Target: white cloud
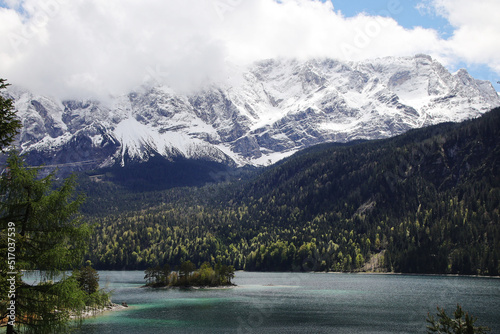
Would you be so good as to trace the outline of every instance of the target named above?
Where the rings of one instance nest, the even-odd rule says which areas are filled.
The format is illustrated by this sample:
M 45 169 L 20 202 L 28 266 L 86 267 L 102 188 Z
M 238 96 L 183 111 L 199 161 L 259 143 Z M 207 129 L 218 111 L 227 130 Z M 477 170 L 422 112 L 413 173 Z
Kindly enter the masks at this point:
M 498 56 L 500 53 L 500 43 L 497 42 L 500 35 L 500 29 L 498 21 L 498 13 L 500 13 L 500 1 L 496 0 L 478 0 L 474 1 L 460 0 L 428 0 L 424 3 L 421 3 L 420 6 L 432 11 L 448 20 L 451 25 L 455 28 L 453 35 L 441 44 L 447 47 L 450 58 L 453 58 L 456 62 L 463 61 L 470 64 L 485 64 L 489 66 L 498 73 L 500 73 L 500 60 Z
M 224 45 L 212 37 L 211 30 L 218 19 L 210 1 L 190 0 L 164 2 L 148 0 L 135 1 L 127 0 L 26 0 L 23 5 L 27 14 L 22 16 L 13 10 L 1 10 L 0 15 L 0 28 L 3 34 L 0 40 L 0 58 L 5 61 L 0 64 L 0 73 L 11 82 L 23 84 L 34 90 L 70 97 L 76 95 L 83 96 L 118 94 L 132 89 L 146 80 L 163 80 L 181 89 L 202 83 L 206 77 L 213 77 L 224 58 Z M 6 24 L 6 17 L 12 23 Z
M 452 61 L 456 55 L 472 61 L 490 61 L 495 51 L 492 24 L 494 15 L 490 10 L 486 21 L 478 12 L 453 7 L 450 0 L 435 0 L 431 5 L 457 27 L 456 35 L 445 43 L 434 30 L 419 28 L 408 30 L 389 17 L 361 15 L 348 19 L 333 8 L 332 3 L 308 0 L 283 0 L 279 3 L 274 0 L 84 0 L 9 0 L 10 4 L 18 10 L 0 8 L 0 76 L 39 92 L 64 97 L 100 97 L 127 92 L 146 81 L 167 83 L 177 89 L 196 88 L 208 81 L 225 78 L 226 61 L 242 64 L 260 59 L 276 57 L 328 57 L 352 60 L 393 55 L 412 55 L 418 53 L 427 53 L 445 61 Z M 483 46 L 476 36 L 478 29 L 488 36 Z M 464 44 L 472 40 L 479 49 L 473 50 Z M 387 8 L 388 13 L 398 8 Z

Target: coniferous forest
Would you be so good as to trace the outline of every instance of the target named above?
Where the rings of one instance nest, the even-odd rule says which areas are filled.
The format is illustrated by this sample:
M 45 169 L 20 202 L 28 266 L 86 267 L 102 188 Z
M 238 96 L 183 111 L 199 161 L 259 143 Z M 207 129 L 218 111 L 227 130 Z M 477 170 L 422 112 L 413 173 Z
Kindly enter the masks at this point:
M 87 220 L 95 225 L 95 231 L 87 257 L 100 269 L 144 269 L 151 266 L 176 265 L 189 260 L 198 266 L 205 262 L 233 266 L 237 270 L 262 271 L 382 271 L 412 273 L 447 273 L 471 275 L 499 275 L 500 241 L 500 109 L 496 109 L 479 118 L 458 124 L 449 123 L 412 131 L 391 139 L 340 144 L 324 144 L 310 148 L 268 168 L 237 173 L 229 171 L 225 181 L 194 187 L 178 187 L 147 192 L 139 191 L 117 182 L 112 170 L 105 171 L 97 181 L 89 174 L 80 176 L 80 190 L 88 195 L 83 210 Z M 147 182 L 152 173 L 145 171 L 141 182 Z M 163 170 L 162 177 L 169 177 Z

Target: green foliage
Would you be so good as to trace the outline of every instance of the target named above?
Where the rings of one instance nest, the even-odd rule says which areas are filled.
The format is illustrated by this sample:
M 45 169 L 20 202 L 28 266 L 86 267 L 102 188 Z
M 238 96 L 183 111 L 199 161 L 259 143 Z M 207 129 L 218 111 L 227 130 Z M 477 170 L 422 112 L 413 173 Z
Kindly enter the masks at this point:
M 188 260 L 189 261 L 184 261 L 181 265 L 179 269 L 179 272 L 180 284 L 187 285 L 188 285 L 188 283 L 191 279 L 191 274 L 196 268 L 196 267 L 192 262 Z
M 66 179 L 58 189 L 53 189 L 54 178 L 53 174 L 41 179 L 37 179 L 38 170 L 33 168 L 26 168 L 20 157 L 14 152 L 9 156 L 7 165 L 9 172 L 0 180 L 0 193 L 3 199 L 0 205 L 0 221 L 4 231 L 9 222 L 14 222 L 18 233 L 16 237 L 18 250 L 17 265 L 26 270 L 44 270 L 50 278 L 75 265 L 81 261 L 90 236 L 90 229 L 87 224 L 82 223 L 77 215 L 79 205 L 83 202 L 83 197 L 73 198 L 75 181 L 73 177 Z
M 437 319 L 429 314 L 427 320 L 429 324 L 427 327 L 427 333 L 435 333 L 458 334 L 466 334 L 485 333 L 490 331 L 490 329 L 482 326 L 477 327 L 473 325 L 477 322 L 477 318 L 463 311 L 460 305 L 457 306 L 452 319 L 446 314 L 444 309 L 438 307 Z
M 16 327 L 29 332 L 43 333 L 66 332 L 69 323 L 70 315 L 76 315 L 83 311 L 85 306 L 85 294 L 79 287 L 75 278 L 65 276 L 63 272 L 80 263 L 87 246 L 90 235 L 90 228 L 78 219 L 76 212 L 83 198 L 74 198 L 73 193 L 75 183 L 73 178 L 65 179 L 59 187 L 55 189 L 53 174 L 41 179 L 37 177 L 38 170 L 25 167 L 20 157 L 14 151 L 8 159 L 8 173 L 1 176 L 0 185 L 0 252 L 7 255 L 8 243 L 15 239 L 15 271 L 19 273 L 16 277 L 16 292 L 14 298 L 9 298 L 16 303 Z M 37 284 L 29 284 L 24 281 L 21 272 L 23 270 L 42 270 Z M 6 286 L 1 285 L 1 314 L 6 315 L 7 295 Z M 5 282 L 11 269 L 1 264 L 0 281 Z M 15 232 L 10 232 L 7 228 L 15 225 Z M 12 234 L 8 242 L 7 231 Z M 13 332 L 12 326 L 8 326 L 8 331 Z
M 101 309 L 111 304 L 110 298 L 110 294 L 108 292 L 99 289 L 99 275 L 97 271 L 91 266 L 91 262 L 87 260 L 87 265 L 73 271 L 71 278 L 76 280 L 78 284 L 78 288 L 85 293 L 84 299 L 85 309 L 87 312 L 89 309 L 94 310 Z
M 164 286 L 169 284 L 169 277 L 171 273 L 170 264 L 166 264 L 162 267 L 158 265 L 157 266 L 146 269 L 144 279 L 148 280 L 147 281 L 147 285 L 154 286 Z
M 89 257 L 101 269 L 143 269 L 165 263 L 172 265 L 191 260 L 197 267 L 205 262 L 232 265 L 235 269 L 277 271 L 357 271 L 364 270 L 366 262 L 376 258 L 379 271 L 497 275 L 500 271 L 500 140 L 500 108 L 478 119 L 458 124 L 446 124 L 412 131 L 402 136 L 385 140 L 346 144 L 326 144 L 306 150 L 262 172 L 251 180 L 192 188 L 177 188 L 170 191 L 133 194 L 111 184 L 96 185 L 103 195 L 92 199 L 92 219 L 98 225 Z M 113 201 L 98 207 L 101 198 Z M 91 197 L 92 185 L 85 183 Z
M 90 295 L 98 291 L 99 287 L 99 275 L 97 271 L 90 266 L 90 261 L 88 261 L 88 265 L 73 271 L 73 275 L 77 281 L 81 290 L 85 292 L 86 294 Z
M 85 295 L 83 291 L 79 289 L 78 284 L 72 277 L 66 277 L 57 282 L 53 282 L 49 280 L 43 281 L 36 285 L 29 285 L 23 282 L 16 290 L 16 329 L 23 333 L 64 333 L 68 332 L 71 325 L 69 320 L 71 316 L 81 313 L 85 310 Z
M 3 152 L 5 148 L 9 146 L 13 141 L 19 130 L 21 126 L 21 122 L 16 118 L 15 111 L 13 104 L 13 100 L 9 98 L 6 98 L 0 94 L 0 152 Z M 0 79 L 0 90 L 5 89 L 8 85 L 5 79 Z

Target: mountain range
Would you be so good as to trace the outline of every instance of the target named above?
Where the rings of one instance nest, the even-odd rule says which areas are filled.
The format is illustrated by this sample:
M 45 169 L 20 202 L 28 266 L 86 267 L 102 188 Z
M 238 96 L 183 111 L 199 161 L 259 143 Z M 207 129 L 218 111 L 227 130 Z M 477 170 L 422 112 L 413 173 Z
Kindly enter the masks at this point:
M 31 165 L 55 166 L 68 171 L 79 171 L 149 161 L 155 156 L 171 160 L 180 158 L 208 161 L 234 167 L 269 165 L 302 149 L 325 142 L 347 142 L 358 139 L 377 139 L 391 137 L 412 129 L 449 121 L 457 122 L 476 117 L 500 105 L 500 99 L 490 82 L 473 79 L 464 69 L 452 74 L 437 61 L 426 55 L 417 55 L 413 57 L 391 57 L 355 62 L 346 62 L 330 59 L 316 59 L 305 61 L 290 59 L 273 59 L 257 62 L 245 67 L 232 66 L 228 80 L 207 84 L 202 90 L 180 93 L 162 85 L 144 85 L 125 95 L 110 97 L 107 101 L 85 100 L 63 100 L 47 96 L 40 96 L 19 87 L 10 87 L 6 95 L 13 99 L 23 126 L 17 144 Z

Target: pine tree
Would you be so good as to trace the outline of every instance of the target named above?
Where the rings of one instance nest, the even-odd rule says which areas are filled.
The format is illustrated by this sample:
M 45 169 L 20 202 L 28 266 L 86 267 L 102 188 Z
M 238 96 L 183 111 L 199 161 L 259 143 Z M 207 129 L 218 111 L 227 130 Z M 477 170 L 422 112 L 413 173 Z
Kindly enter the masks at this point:
M 90 234 L 90 228 L 79 220 L 77 216 L 78 208 L 83 199 L 73 195 L 75 184 L 74 178 L 67 178 L 58 189 L 54 189 L 54 174 L 38 179 L 38 170 L 25 167 L 20 157 L 16 153 L 12 153 L 8 159 L 8 173 L 4 174 L 0 181 L 0 251 L 3 257 L 8 252 L 15 255 L 15 265 L 7 268 L 2 264 L 0 281 L 4 282 L 13 275 L 8 272 L 18 272 L 15 276 L 15 295 L 8 300 L 4 300 L 8 295 L 3 284 L 0 292 L 2 300 L 1 311 L 4 318 L 7 313 L 6 306 L 10 303 L 15 303 L 16 326 L 7 325 L 7 333 L 14 333 L 14 328 L 20 328 L 29 332 L 44 333 L 65 332 L 69 324 L 70 316 L 83 311 L 85 304 L 85 294 L 79 287 L 75 278 L 65 276 L 64 272 L 79 264 L 83 256 Z M 22 277 L 21 270 L 40 270 L 39 284 L 28 284 Z M 15 241 L 15 249 L 9 249 L 13 241 Z
M 427 333 L 435 333 L 458 334 L 466 334 L 485 333 L 491 330 L 487 327 L 479 326 L 479 327 L 474 325 L 477 320 L 477 318 L 463 311 L 460 305 L 457 306 L 452 319 L 447 315 L 444 309 L 437 307 L 438 313 L 437 312 L 438 319 L 435 319 L 434 316 L 428 315 L 427 321 L 429 324 L 427 327 Z
M 99 287 L 99 275 L 97 271 L 91 266 L 91 262 L 87 260 L 87 265 L 73 272 L 73 275 L 76 279 L 78 283 L 81 290 L 90 295 L 98 291 Z
M 21 123 L 16 117 L 12 99 L 5 98 L 0 94 L 0 152 L 4 151 L 4 149 L 12 143 L 15 137 L 18 133 L 19 128 L 21 127 Z M 8 85 L 5 79 L 0 79 L 0 90 L 5 89 Z

